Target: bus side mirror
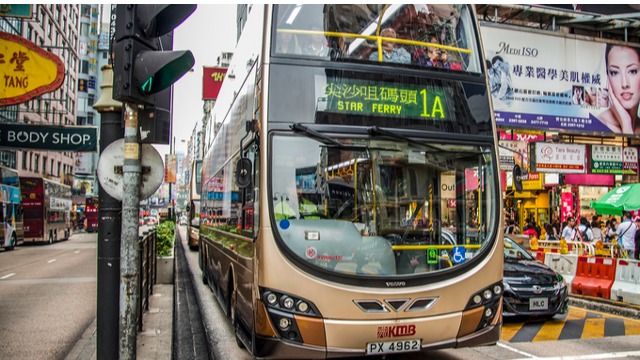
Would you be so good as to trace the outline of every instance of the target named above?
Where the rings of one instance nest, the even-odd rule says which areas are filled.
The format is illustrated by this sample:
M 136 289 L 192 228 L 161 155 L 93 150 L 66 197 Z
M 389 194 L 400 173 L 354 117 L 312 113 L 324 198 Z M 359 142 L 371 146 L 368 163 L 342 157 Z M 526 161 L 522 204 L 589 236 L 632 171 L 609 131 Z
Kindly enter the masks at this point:
M 249 186 L 251 182 L 252 165 L 251 161 L 247 158 L 240 158 L 236 165 L 236 183 L 239 188 L 243 189 Z

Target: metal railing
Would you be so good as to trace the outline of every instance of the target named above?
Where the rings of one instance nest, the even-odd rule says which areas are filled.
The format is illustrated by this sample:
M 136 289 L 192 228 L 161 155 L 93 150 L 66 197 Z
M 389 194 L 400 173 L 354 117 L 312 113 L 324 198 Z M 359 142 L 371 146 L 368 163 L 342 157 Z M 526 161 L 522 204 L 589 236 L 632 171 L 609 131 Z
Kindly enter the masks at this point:
M 140 266 L 139 273 L 140 279 L 139 284 L 138 311 L 139 315 L 138 322 L 138 330 L 139 332 L 143 331 L 143 313 L 149 309 L 149 298 L 153 293 L 153 287 L 156 282 L 156 271 L 157 267 L 156 254 L 156 233 L 155 228 L 144 232 L 139 238 L 139 245 L 138 249 L 140 261 Z

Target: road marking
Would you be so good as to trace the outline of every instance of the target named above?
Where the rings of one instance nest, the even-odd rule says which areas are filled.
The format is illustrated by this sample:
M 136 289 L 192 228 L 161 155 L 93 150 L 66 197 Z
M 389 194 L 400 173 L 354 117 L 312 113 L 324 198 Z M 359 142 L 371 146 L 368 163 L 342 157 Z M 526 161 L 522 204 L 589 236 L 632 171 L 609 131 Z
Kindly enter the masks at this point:
M 640 356 L 640 351 L 630 351 L 626 352 L 609 353 L 595 354 L 582 355 L 572 356 L 550 357 L 530 357 L 528 358 L 516 359 L 517 360 L 544 359 L 545 360 L 581 360 L 604 359 L 618 358 L 633 357 Z
M 531 358 L 535 357 L 534 355 L 530 354 L 515 348 L 508 345 L 502 341 L 497 342 L 497 346 L 499 346 L 523 356 L 528 356 L 526 357 Z
M 3 280 L 13 276 L 15 275 L 15 273 L 12 273 L 8 274 L 0 278 L 1 279 Z
M 55 262 L 56 260 L 57 259 L 52 259 L 48 261 L 49 264 Z
M 76 254 L 80 253 L 79 249 L 78 251 L 75 251 L 74 254 Z
M 552 341 L 572 339 L 600 338 L 613 336 L 636 335 L 640 334 L 640 320 L 591 310 L 582 309 L 570 306 L 568 314 L 562 319 L 551 319 L 547 320 L 537 319 L 503 323 L 501 340 L 509 343 L 526 342 Z

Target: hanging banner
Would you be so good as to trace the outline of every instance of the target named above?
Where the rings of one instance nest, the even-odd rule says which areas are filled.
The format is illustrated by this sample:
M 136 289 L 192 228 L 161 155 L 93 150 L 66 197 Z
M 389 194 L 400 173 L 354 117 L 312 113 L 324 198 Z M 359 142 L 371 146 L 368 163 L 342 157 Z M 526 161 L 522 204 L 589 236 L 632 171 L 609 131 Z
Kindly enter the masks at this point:
M 213 67 L 203 67 L 203 100 L 216 100 L 217 98 L 227 71 L 227 68 Z
M 640 58 L 638 48 L 577 39 L 533 31 L 514 30 L 483 24 L 481 28 L 486 59 L 490 66 L 488 70 L 496 121 L 498 125 L 532 129 L 618 134 L 634 134 L 633 124 L 638 121 L 638 115 L 629 111 L 617 112 L 613 108 L 637 109 L 640 98 L 626 92 L 620 78 L 628 79 L 633 74 L 620 71 L 607 74 L 607 65 L 621 69 L 626 68 L 625 60 Z M 640 126 L 636 126 L 635 134 L 640 136 Z
M 177 163 L 177 154 L 165 154 L 165 172 L 164 183 L 176 183 Z

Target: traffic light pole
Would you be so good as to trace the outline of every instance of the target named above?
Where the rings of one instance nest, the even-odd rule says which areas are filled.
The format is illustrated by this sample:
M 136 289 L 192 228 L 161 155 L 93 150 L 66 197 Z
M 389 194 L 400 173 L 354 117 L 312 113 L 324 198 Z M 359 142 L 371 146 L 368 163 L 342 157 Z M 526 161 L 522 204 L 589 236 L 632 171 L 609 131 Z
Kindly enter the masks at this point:
M 99 220 L 97 254 L 97 312 L 96 319 L 97 323 L 96 348 L 97 359 L 118 359 L 119 324 L 118 320 L 119 306 L 121 223 L 121 217 L 122 203 L 108 194 L 99 183 Z M 102 90 L 100 98 L 93 106 L 101 115 L 100 146 L 101 153 L 113 142 L 122 137 L 122 103 L 112 99 L 113 72 L 110 64 L 102 67 L 103 80 L 100 86 Z
M 138 127 L 138 105 L 127 102 L 125 108 L 124 151 L 123 178 L 124 187 L 123 191 L 122 214 L 121 276 L 120 289 L 120 360 L 136 359 L 137 322 L 139 317 L 138 301 L 139 297 L 139 270 L 140 258 L 138 250 L 138 220 L 141 174 L 141 155 Z

